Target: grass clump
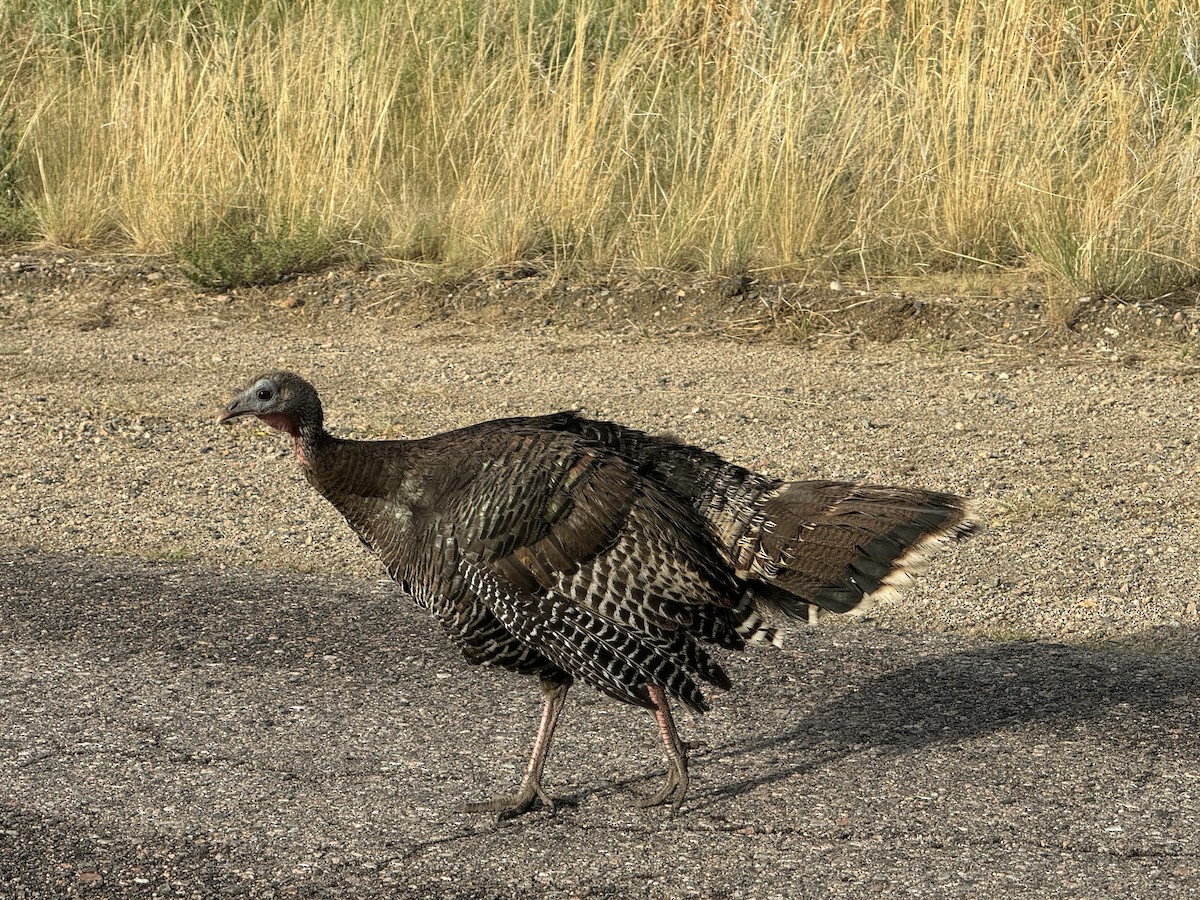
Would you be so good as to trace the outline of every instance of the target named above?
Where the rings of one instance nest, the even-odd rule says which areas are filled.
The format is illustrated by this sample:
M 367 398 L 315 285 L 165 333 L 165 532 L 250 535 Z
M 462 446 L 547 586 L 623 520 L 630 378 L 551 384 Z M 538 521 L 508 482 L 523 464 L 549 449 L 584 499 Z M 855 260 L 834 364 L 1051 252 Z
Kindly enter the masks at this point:
M 768 276 L 921 274 L 991 267 L 1034 269 L 1064 295 L 1156 296 L 1200 278 L 1200 205 L 1194 202 L 1200 165 L 1200 12 L 1186 0 L 1050 0 L 1041 4 L 969 0 L 929 0 L 876 4 L 845 0 L 680 3 L 664 0 L 412 0 L 404 5 L 371 0 L 221 2 L 105 0 L 12 0 L 0 13 L 0 89 L 23 140 L 13 185 L 38 234 L 61 245 L 115 244 L 150 254 L 178 247 L 189 268 L 212 282 L 232 280 L 239 268 L 214 260 L 308 254 L 314 235 L 338 235 L 375 259 L 418 259 L 433 271 L 460 272 L 532 261 L 542 270 L 672 270 Z M 265 226 L 193 224 L 225 221 L 230 198 L 258 197 Z
M 310 222 L 275 227 L 243 217 L 234 217 L 219 222 L 193 227 L 184 239 L 174 247 L 184 275 L 195 283 L 207 289 L 218 290 L 277 283 L 295 275 L 315 271 L 327 266 L 334 261 L 334 243 L 321 235 L 318 225 Z
M 12 114 L 6 121 L 0 119 L 0 246 L 33 240 L 34 218 L 21 202 L 18 186 L 20 182 L 18 175 L 18 140 Z

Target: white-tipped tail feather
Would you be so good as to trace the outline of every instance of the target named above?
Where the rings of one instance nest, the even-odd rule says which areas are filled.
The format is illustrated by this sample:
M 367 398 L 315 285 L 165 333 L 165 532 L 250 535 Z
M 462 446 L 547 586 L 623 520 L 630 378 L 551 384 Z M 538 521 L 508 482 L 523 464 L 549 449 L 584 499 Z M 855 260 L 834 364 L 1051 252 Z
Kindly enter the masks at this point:
M 799 619 L 814 623 L 828 612 L 862 615 L 882 603 L 896 600 L 945 543 L 965 537 L 979 527 L 967 501 L 955 495 L 911 489 L 868 486 L 834 482 L 798 482 L 785 485 L 762 495 L 760 527 L 751 527 L 739 538 L 740 561 L 756 586 L 754 609 L 764 615 L 766 625 L 782 631 L 781 624 Z

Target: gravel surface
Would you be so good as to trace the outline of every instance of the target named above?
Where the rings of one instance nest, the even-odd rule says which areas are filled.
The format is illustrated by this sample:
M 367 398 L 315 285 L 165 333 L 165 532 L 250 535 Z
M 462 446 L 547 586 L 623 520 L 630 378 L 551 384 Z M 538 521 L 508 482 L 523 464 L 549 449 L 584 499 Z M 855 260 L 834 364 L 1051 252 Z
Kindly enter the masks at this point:
M 0 814 L 0 897 L 87 896 L 775 896 L 1200 897 L 1197 617 L 1196 371 L 1178 350 L 1149 348 L 1119 357 L 990 346 L 790 346 L 630 329 L 523 328 L 277 310 L 253 316 L 196 312 L 139 318 L 17 317 L 0 324 Z M 975 496 L 989 531 L 940 555 L 903 601 L 797 633 L 783 652 L 748 654 L 729 661 L 736 687 L 684 730 L 708 745 L 695 764 L 695 788 L 677 819 L 631 807 L 663 772 L 647 717 L 577 688 L 547 782 L 578 804 L 500 825 L 454 812 L 457 803 L 508 788 L 519 776 L 538 709 L 534 684 L 462 665 L 429 621 L 381 582 L 376 562 L 304 482 L 279 435 L 252 423 L 223 430 L 211 422 L 232 389 L 260 370 L 283 366 L 306 373 L 324 394 L 330 428 L 345 437 L 415 436 L 489 417 L 572 408 L 694 441 L 748 466 L 791 478 L 838 477 L 948 489 Z
M 422 615 L 380 581 L 297 575 L 0 549 L 0 576 L 7 579 L 1 646 L 0 896 L 487 897 L 855 897 L 885 895 L 948 897 L 1184 897 L 1200 895 L 1200 746 L 1196 743 L 1200 665 L 1193 655 L 1122 653 L 1044 642 L 1001 642 L 894 631 L 863 623 L 804 631 L 786 651 L 746 653 L 729 661 L 736 690 L 716 696 L 710 714 L 681 721 L 688 738 L 705 743 L 693 760 L 693 790 L 678 817 L 632 805 L 662 779 L 663 764 L 652 719 L 581 688 L 574 691 L 547 775 L 547 789 L 572 803 L 502 824 L 456 812 L 457 804 L 508 789 L 518 780 L 536 717 L 537 689 L 525 680 L 490 670 L 468 671 Z
M 90 330 L 32 324 L 9 329 L 0 340 L 0 504 L 11 513 L 0 521 L 0 544 L 369 577 L 379 570 L 342 521 L 304 482 L 285 441 L 264 426 L 215 427 L 212 418 L 233 389 L 264 368 L 291 367 L 310 377 L 323 393 L 330 429 L 349 437 L 417 436 L 491 417 L 573 408 L 699 443 L 752 468 L 791 478 L 835 477 L 948 489 L 976 497 L 991 531 L 935 563 L 935 577 L 877 615 L 888 624 L 930 630 L 993 630 L 1008 636 L 1080 638 L 1122 636 L 1149 629 L 1192 629 L 1198 625 L 1191 549 L 1200 543 L 1195 372 L 1170 355 L 1130 364 L 982 349 L 940 355 L 875 344 L 865 350 L 804 350 L 778 345 L 548 329 L 515 331 L 351 318 L 292 324 L 284 314 L 264 323 L 197 318 Z

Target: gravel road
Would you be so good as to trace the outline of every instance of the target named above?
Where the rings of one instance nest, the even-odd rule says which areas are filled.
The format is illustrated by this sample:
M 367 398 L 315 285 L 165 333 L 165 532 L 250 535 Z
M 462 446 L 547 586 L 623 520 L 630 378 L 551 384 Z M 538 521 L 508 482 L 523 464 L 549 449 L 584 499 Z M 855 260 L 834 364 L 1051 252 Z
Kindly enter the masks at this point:
M 705 747 L 694 757 L 694 789 L 678 817 L 632 806 L 662 778 L 663 766 L 651 718 L 577 689 L 548 772 L 548 788 L 574 804 L 500 825 L 456 812 L 456 805 L 512 787 L 519 776 L 538 708 L 534 685 L 499 672 L 467 671 L 424 618 L 380 581 L 291 575 L 10 550 L 0 552 L 0 569 L 7 581 L 3 643 L 3 829 L 0 833 L 0 890 L 5 896 L 506 897 L 854 897 L 883 894 L 947 897 L 1186 897 L 1200 892 L 1200 751 L 1196 739 L 1200 665 L 1192 655 L 1115 652 L 1048 642 L 1001 642 L 894 631 L 864 624 L 806 630 L 787 651 L 751 653 L 730 661 L 736 690 L 716 697 L 712 712 L 682 727 Z
M 1199 620 L 1196 609 L 1196 371 L 1178 352 L 1148 350 L 1120 363 L 1094 355 L 975 346 L 963 351 L 889 345 L 811 350 L 628 330 L 508 329 L 280 311 L 251 319 L 197 313 L 84 324 L 70 317 L 21 318 L 0 327 L 0 885 L 0 897 L 453 897 L 1200 896 Z M 466 669 L 427 619 L 391 590 L 343 523 L 307 488 L 278 435 L 260 427 L 215 428 L 213 413 L 250 374 L 280 365 L 303 371 L 323 390 L 330 428 L 346 437 L 417 435 L 494 416 L 572 407 L 693 440 L 747 465 L 784 476 L 857 478 L 956 490 L 976 497 L 989 531 L 942 554 L 902 602 L 795 634 L 784 651 L 750 653 L 729 661 L 736 688 L 683 728 L 706 747 L 696 756 L 693 790 L 679 817 L 632 807 L 664 771 L 649 717 L 577 688 L 547 776 L 548 788 L 574 802 L 502 825 L 456 813 L 457 804 L 511 787 L 522 767 L 538 709 L 535 685 L 500 673 Z

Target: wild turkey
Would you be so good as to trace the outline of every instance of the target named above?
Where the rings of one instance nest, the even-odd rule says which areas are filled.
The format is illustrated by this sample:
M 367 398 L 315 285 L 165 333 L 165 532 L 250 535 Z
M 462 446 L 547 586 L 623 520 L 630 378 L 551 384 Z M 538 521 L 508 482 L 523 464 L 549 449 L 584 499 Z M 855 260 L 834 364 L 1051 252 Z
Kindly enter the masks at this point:
M 551 740 L 569 688 L 576 678 L 616 699 L 648 708 L 656 715 L 669 763 L 666 783 L 642 804 L 681 806 L 689 785 L 687 744 L 679 738 L 668 703 L 672 695 L 699 713 L 708 707 L 696 679 L 729 690 L 731 681 L 705 645 L 741 650 L 749 640 L 779 643 L 778 623 L 785 618 L 806 618 L 810 604 L 841 613 L 903 585 L 914 567 L 938 542 L 967 535 L 974 527 L 962 498 L 946 493 L 828 481 L 783 482 L 728 463 L 712 453 L 673 440 L 568 413 L 491 421 L 414 441 L 357 441 L 337 439 L 325 431 L 322 406 L 314 387 L 294 373 L 278 372 L 257 377 L 218 414 L 218 424 L 249 413 L 291 436 L 304 475 L 379 556 L 391 577 L 421 606 L 431 610 L 468 660 L 540 677 L 545 707 L 525 775 L 516 794 L 467 805 L 466 810 L 515 816 L 548 798 L 541 781 Z

